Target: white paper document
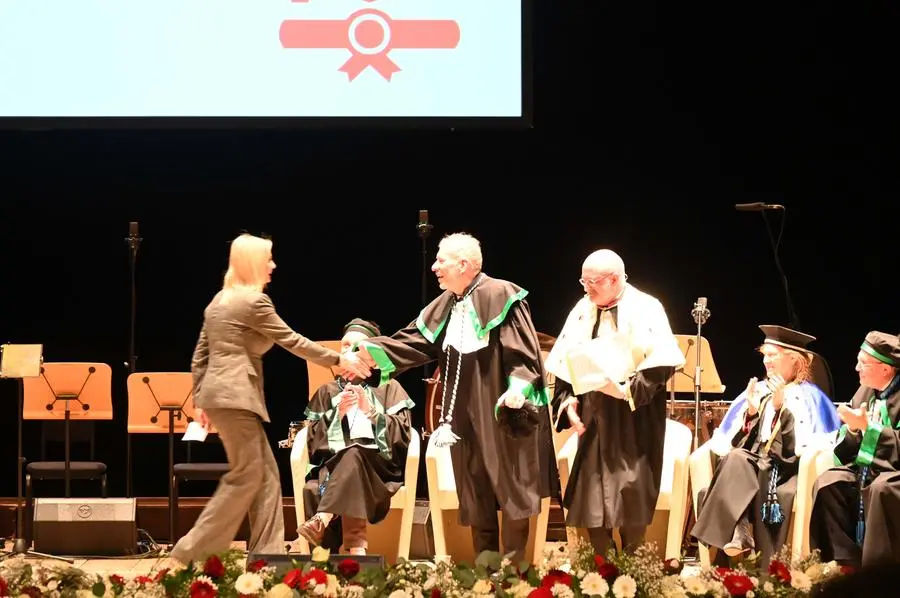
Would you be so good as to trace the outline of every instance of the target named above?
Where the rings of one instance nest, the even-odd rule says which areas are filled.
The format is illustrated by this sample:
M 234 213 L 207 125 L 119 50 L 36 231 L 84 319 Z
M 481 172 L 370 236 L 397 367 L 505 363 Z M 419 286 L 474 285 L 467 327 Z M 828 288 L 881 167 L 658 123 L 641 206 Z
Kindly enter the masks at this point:
M 346 414 L 349 424 L 349 436 L 351 440 L 362 439 L 374 439 L 374 430 L 370 420 L 366 416 L 358 407 L 352 407 Z
M 566 356 L 574 392 L 579 395 L 599 389 L 609 381 L 620 383 L 625 382 L 634 372 L 636 366 L 629 337 L 621 333 L 612 333 L 597 338 L 572 348 Z
M 182 440 L 185 441 L 197 441 L 201 442 L 205 441 L 209 431 L 197 421 L 191 421 L 188 425 Z

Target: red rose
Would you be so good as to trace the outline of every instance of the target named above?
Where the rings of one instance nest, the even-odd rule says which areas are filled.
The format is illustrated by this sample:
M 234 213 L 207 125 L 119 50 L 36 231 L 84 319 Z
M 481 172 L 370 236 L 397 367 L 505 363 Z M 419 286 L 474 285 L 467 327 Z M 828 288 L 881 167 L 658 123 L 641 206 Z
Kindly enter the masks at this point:
M 558 583 L 571 587 L 572 583 L 572 576 L 560 570 L 554 569 L 548 572 L 541 581 L 541 587 L 547 588 L 551 588 Z
M 675 558 L 671 558 L 664 561 L 664 572 L 668 575 L 676 575 L 680 573 L 683 569 L 683 563 L 679 559 Z
M 348 558 L 341 561 L 337 567 L 340 574 L 344 577 L 349 579 L 356 575 L 360 570 L 360 566 L 357 561 Z
M 134 577 L 134 582 L 141 585 L 145 585 L 151 583 L 153 583 L 153 580 L 147 576 L 141 575 Z
M 286 573 L 282 581 L 283 583 L 291 588 L 296 588 L 301 581 L 303 577 L 303 572 L 299 569 L 294 569 Z
M 0 597 L 3 597 L 8 596 L 8 586 L 5 580 L 1 577 L 0 578 Z
M 109 578 L 110 582 L 115 585 L 119 585 L 124 586 L 125 584 L 125 579 L 120 576 L 116 574 L 112 574 Z
M 619 572 L 617 568 L 614 564 L 608 562 L 598 567 L 598 573 L 602 578 L 608 582 L 614 581 L 618 576 Z
M 742 574 L 732 574 L 724 577 L 723 584 L 732 597 L 744 597 L 750 591 L 754 589 L 754 586 L 750 578 Z
M 606 560 L 604 556 L 600 555 L 596 555 L 595 554 L 594 559 L 595 568 L 599 571 L 599 569 L 602 565 L 606 564 Z
M 552 593 L 549 588 L 544 587 L 540 587 L 533 590 L 529 593 L 528 598 L 553 598 Z
M 768 573 L 783 583 L 788 584 L 791 582 L 791 575 L 787 566 L 783 563 L 774 559 L 769 566 Z
M 266 561 L 262 559 L 258 559 L 248 564 L 247 571 L 252 572 L 258 572 L 262 569 L 267 565 Z
M 206 581 L 198 580 L 193 582 L 190 588 L 190 594 L 191 598 L 215 598 L 217 593 L 215 589 Z
M 221 560 L 218 556 L 214 555 L 208 558 L 204 564 L 203 573 L 208 576 L 214 579 L 216 578 L 220 578 L 225 575 L 225 568 Z
M 317 569 L 311 569 L 308 574 L 304 575 L 301 579 L 301 589 L 310 589 L 312 586 L 310 582 L 315 582 L 316 585 L 327 585 L 327 575 L 324 571 Z
M 430 598 L 441 598 L 441 593 L 439 589 L 437 588 L 432 588 L 430 596 Z

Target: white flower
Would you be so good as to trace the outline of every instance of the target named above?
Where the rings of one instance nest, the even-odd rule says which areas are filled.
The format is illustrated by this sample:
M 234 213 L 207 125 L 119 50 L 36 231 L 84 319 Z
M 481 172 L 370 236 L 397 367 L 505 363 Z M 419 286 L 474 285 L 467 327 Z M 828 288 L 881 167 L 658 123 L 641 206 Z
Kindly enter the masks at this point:
M 773 593 L 774 591 L 774 586 L 770 581 L 766 581 L 765 583 L 764 581 L 763 588 L 764 592 L 769 593 Z
M 263 582 L 260 576 L 255 573 L 249 573 L 245 572 L 238 577 L 235 582 L 235 589 L 239 594 L 248 595 L 254 595 L 260 592 L 263 588 Z
M 630 575 L 622 575 L 617 578 L 614 583 L 612 588 L 615 598 L 634 598 L 637 588 L 635 580 Z
M 750 590 L 746 593 L 745 598 L 754 598 L 755 594 L 752 590 Z
M 534 589 L 526 582 L 522 580 L 519 580 L 507 590 L 507 593 L 510 594 L 516 598 L 527 598 Z
M 791 586 L 796 589 L 804 593 L 809 591 L 812 586 L 810 578 L 803 571 L 791 570 Z
M 330 550 L 321 546 L 316 546 L 312 551 L 311 556 L 311 560 L 315 562 L 327 562 L 330 554 Z
M 399 589 L 393 591 L 388 598 L 412 598 L 411 594 L 404 590 Z
M 687 594 L 681 583 L 680 577 L 676 575 L 670 575 L 662 578 L 660 585 L 660 590 L 663 598 L 687 598 Z
M 594 571 L 584 576 L 580 583 L 582 594 L 592 596 L 605 596 L 609 590 L 608 584 L 604 578 Z
M 689 594 L 703 595 L 707 593 L 708 589 L 707 583 L 699 577 L 695 576 L 691 576 L 683 579 L 684 587 Z
M 348 598 L 363 598 L 365 590 L 365 588 L 361 586 L 357 585 L 351 585 L 341 588 L 340 595 Z
M 564 584 L 559 583 L 555 583 L 551 588 L 551 593 L 554 597 L 559 598 L 574 598 L 574 594 L 570 587 Z
M 273 586 L 267 593 L 267 598 L 293 598 L 293 589 L 289 586 L 283 583 L 280 583 Z
M 490 581 L 485 579 L 478 579 L 472 588 L 472 592 L 478 595 L 489 595 L 492 591 L 492 585 Z
M 58 581 L 56 580 L 50 580 L 47 585 L 47 589 L 50 591 L 54 591 L 57 589 L 58 585 Z
M 821 563 L 816 563 L 806 569 L 805 573 L 811 580 L 815 580 L 821 578 L 824 574 L 826 569 L 826 565 Z

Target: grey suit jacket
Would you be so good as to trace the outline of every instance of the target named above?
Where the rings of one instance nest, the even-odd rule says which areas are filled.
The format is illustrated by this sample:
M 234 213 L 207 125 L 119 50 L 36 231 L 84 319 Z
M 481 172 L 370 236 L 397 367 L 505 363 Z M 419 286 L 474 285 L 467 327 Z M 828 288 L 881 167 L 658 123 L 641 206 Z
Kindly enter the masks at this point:
M 203 326 L 192 358 L 192 369 L 194 404 L 196 408 L 207 409 L 222 408 L 247 410 L 258 414 L 263 421 L 270 421 L 265 402 L 264 393 L 262 357 L 276 343 L 298 356 L 327 367 L 339 364 L 340 357 L 338 353 L 310 340 L 291 329 L 277 314 L 270 298 L 263 292 L 232 292 L 229 300 L 223 303 L 221 290 L 205 309 Z

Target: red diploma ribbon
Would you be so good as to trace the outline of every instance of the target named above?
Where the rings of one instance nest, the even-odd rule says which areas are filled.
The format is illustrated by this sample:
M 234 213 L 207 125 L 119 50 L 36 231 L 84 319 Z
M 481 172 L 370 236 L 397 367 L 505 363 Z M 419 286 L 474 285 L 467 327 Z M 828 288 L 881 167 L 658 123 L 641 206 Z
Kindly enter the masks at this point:
M 394 73 L 402 69 L 387 56 L 392 49 L 454 49 L 460 40 L 460 31 L 458 23 L 452 20 L 395 20 L 385 13 L 374 9 L 363 9 L 351 14 L 346 20 L 287 20 L 282 23 L 280 30 L 281 47 L 296 49 L 348 49 L 352 55 L 338 70 L 347 73 L 351 82 L 366 68 L 371 67 L 389 81 Z

